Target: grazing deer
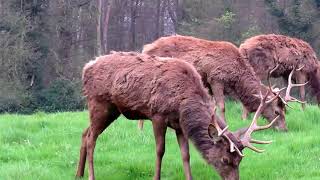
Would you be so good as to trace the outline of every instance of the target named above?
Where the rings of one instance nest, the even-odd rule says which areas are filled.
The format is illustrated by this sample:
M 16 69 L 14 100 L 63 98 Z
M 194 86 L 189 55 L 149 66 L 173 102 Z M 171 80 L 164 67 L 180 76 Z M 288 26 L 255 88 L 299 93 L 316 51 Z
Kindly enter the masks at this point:
M 165 57 L 172 57 L 181 59 L 193 64 L 201 76 L 205 85 L 213 96 L 221 112 L 222 119 L 225 119 L 224 113 L 225 113 L 224 95 L 226 94 L 230 95 L 236 99 L 241 101 L 249 112 L 255 112 L 258 108 L 260 101 L 259 97 L 253 96 L 262 90 L 263 95 L 268 91 L 268 87 L 264 86 L 255 74 L 251 66 L 245 61 L 243 59 L 237 47 L 228 42 L 213 41 L 209 41 L 187 36 L 182 36 L 178 35 L 176 36 L 162 37 L 150 44 L 144 46 L 143 53 Z M 277 129 L 286 131 L 287 129 L 285 121 L 285 106 L 279 97 L 274 102 L 270 104 L 263 110 L 262 114 L 270 123 L 276 116 L 280 115 L 279 120 L 274 125 Z M 271 93 L 269 98 L 275 97 L 275 93 Z
M 267 72 L 274 67 L 277 66 L 277 69 L 272 73 L 272 77 L 276 78 L 281 77 L 286 80 L 288 77 L 290 72 L 296 67 L 302 67 L 304 68 L 298 71 L 294 74 L 293 79 L 298 83 L 303 84 L 309 81 L 312 90 L 312 94 L 316 97 L 318 104 L 320 104 L 320 66 L 315 53 L 311 46 L 306 42 L 299 39 L 289 37 L 281 35 L 269 34 L 267 35 L 259 35 L 248 39 L 240 45 L 240 53 L 244 56 L 246 61 L 250 63 L 258 76 L 264 81 L 267 77 Z M 302 102 L 305 102 L 305 87 L 300 85 L 300 95 Z M 305 103 L 303 103 L 302 103 L 302 107 L 305 108 Z
M 266 144 L 270 141 L 259 141 L 251 139 L 251 134 L 255 131 L 269 128 L 279 117 L 279 115 L 269 124 L 265 126 L 257 126 L 257 120 L 263 110 L 279 96 L 279 92 L 274 98 L 268 100 L 269 91 L 263 98 L 260 92 L 261 101 L 251 124 L 248 128 L 241 129 L 233 133 L 228 130 L 228 126 L 216 116 L 213 108 L 215 104 L 201 82 L 201 78 L 192 65 L 176 59 L 162 58 L 141 54 L 131 53 L 114 53 L 114 54 L 98 57 L 97 59 L 86 64 L 83 70 L 83 90 L 87 100 L 90 117 L 90 125 L 84 132 L 82 136 L 82 143 L 80 151 L 80 158 L 76 177 L 82 177 L 84 173 L 86 158 L 88 159 L 89 167 L 89 180 L 95 179 L 94 173 L 93 156 L 96 141 L 99 135 L 115 120 L 122 114 L 129 119 L 149 118 L 152 122 L 156 145 L 156 162 L 154 179 L 160 179 L 160 173 L 162 158 L 165 151 L 165 135 L 168 126 L 174 129 L 176 134 L 178 143 L 180 147 L 186 179 L 192 179 L 189 158 L 190 160 L 188 138 L 191 139 L 195 146 L 200 152 L 205 160 L 216 169 L 222 178 L 228 180 L 235 180 L 239 179 L 239 164 L 243 156 L 242 150 L 247 147 L 257 152 L 263 152 L 255 147 L 250 143 Z

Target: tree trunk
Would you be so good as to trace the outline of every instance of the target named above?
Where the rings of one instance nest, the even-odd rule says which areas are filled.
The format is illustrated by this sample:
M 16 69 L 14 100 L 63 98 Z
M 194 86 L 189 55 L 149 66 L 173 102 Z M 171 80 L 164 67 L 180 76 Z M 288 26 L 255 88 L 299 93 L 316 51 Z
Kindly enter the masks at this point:
M 97 17 L 97 28 L 96 26 L 97 34 L 97 56 L 100 56 L 102 53 L 102 40 L 101 36 L 102 38 L 101 24 L 102 8 L 102 0 L 97 0 L 97 8 L 98 12 Z
M 104 53 L 108 53 L 109 52 L 108 45 L 108 33 L 109 23 L 110 15 L 112 4 L 112 0 L 110 0 L 109 2 L 108 0 L 107 6 L 107 10 L 104 21 L 103 26 L 103 49 Z
M 170 0 L 167 0 L 168 4 L 167 3 L 168 7 L 168 12 L 171 19 L 173 23 L 174 29 L 175 34 L 177 30 L 177 19 L 175 9 L 171 6 L 173 6 Z
M 130 48 L 131 50 L 135 50 L 136 46 L 136 21 L 137 11 L 137 7 L 139 3 L 139 0 L 132 0 L 130 6 L 131 11 L 131 15 L 130 32 L 131 39 Z
M 160 37 L 160 12 L 161 4 L 161 0 L 157 0 L 156 9 L 156 31 L 154 40 L 155 39 L 156 39 Z

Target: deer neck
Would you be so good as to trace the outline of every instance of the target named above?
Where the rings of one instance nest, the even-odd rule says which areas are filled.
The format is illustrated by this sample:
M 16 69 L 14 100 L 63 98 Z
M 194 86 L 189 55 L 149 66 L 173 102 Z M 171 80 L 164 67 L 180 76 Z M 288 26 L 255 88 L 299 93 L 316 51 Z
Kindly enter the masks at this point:
M 208 156 L 209 150 L 213 148 L 214 145 L 208 134 L 208 129 L 209 125 L 211 122 L 211 117 L 214 112 L 213 111 L 214 107 L 213 105 L 211 106 L 200 101 L 193 100 L 185 102 L 181 106 L 181 118 L 180 120 L 181 126 L 188 137 L 193 143 L 198 150 L 207 161 L 208 161 Z
M 260 81 L 255 78 L 249 78 L 245 76 L 240 77 L 240 81 L 235 83 L 235 87 L 234 89 L 236 98 L 240 100 L 249 112 L 253 112 L 256 111 L 259 105 L 260 101 L 260 99 L 254 95 L 259 95 L 260 90 L 264 91 L 264 89 L 261 85 Z

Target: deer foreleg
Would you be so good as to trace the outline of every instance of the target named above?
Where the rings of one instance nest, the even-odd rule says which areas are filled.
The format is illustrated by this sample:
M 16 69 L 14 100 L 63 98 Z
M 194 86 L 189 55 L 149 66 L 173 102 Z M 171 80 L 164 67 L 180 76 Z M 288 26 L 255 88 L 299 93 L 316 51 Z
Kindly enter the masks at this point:
M 183 162 L 184 171 L 186 179 L 188 180 L 192 180 L 191 170 L 190 165 L 190 160 L 189 147 L 188 140 L 181 131 L 176 131 L 176 135 L 179 145 Z
M 210 84 L 213 94 L 214 98 L 218 107 L 219 107 L 220 113 L 221 118 L 225 121 L 226 121 L 225 118 L 225 111 L 224 94 L 224 88 L 223 84 L 219 83 L 212 83 Z
M 165 151 L 165 137 L 167 126 L 164 120 L 160 118 L 153 118 L 152 121 L 153 128 L 156 144 L 156 158 L 155 171 L 154 180 L 160 180 L 161 172 L 161 167 L 162 159 L 164 155 Z
M 82 142 L 80 152 L 80 158 L 77 171 L 76 177 L 83 177 L 84 173 L 86 159 L 87 147 L 86 145 L 87 143 L 86 139 L 88 131 L 89 128 L 88 128 L 83 132 L 82 137 Z

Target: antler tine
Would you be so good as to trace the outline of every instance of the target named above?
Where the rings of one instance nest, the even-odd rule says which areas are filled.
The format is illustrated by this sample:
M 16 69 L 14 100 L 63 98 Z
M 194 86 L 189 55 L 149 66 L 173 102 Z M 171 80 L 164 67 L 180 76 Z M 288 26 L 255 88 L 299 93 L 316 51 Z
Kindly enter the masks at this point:
M 270 144 L 273 142 L 271 141 L 264 141 L 252 139 L 251 138 L 250 143 L 261 144 Z
M 270 104 L 271 103 L 275 100 L 280 97 L 281 90 L 282 91 L 286 89 L 286 88 L 286 87 L 279 90 L 277 90 L 276 95 L 277 96 L 275 96 L 271 99 L 267 101 L 266 100 L 266 104 Z
M 235 150 L 241 157 L 245 157 L 244 156 L 240 150 L 238 148 L 232 141 L 228 136 L 224 135 L 225 138 L 229 141 L 230 147 L 230 152 L 234 152 Z
M 293 87 L 297 87 L 306 85 L 309 82 L 306 82 L 302 84 L 293 84 L 292 82 L 292 78 L 294 71 L 300 71 L 303 67 L 304 69 L 304 66 L 300 67 L 301 68 L 296 69 L 296 65 L 290 73 L 288 79 L 288 86 L 286 92 L 285 99 L 283 99 L 287 102 L 298 102 L 303 104 L 307 102 L 303 101 L 301 101 L 295 98 L 290 95 L 290 92 Z
M 265 151 L 266 150 L 259 149 L 255 147 L 251 144 L 250 143 L 247 145 L 245 146 L 252 150 L 256 152 L 261 153 Z
M 258 127 L 254 130 L 257 131 L 267 129 L 271 127 L 274 123 L 280 116 L 279 114 L 277 117 L 272 120 L 269 124 L 262 126 L 256 126 Z
M 228 129 L 229 126 L 227 126 L 223 129 L 221 129 L 221 128 L 216 120 L 214 121 L 213 122 L 213 123 L 216 128 L 218 132 L 218 136 L 224 136 L 229 142 L 230 148 L 230 152 L 234 152 L 235 150 L 241 157 L 245 157 L 244 156 L 237 146 L 234 143 L 225 133 Z M 214 108 L 214 112 L 216 109 L 217 108 Z
M 221 129 L 221 128 L 218 124 L 216 119 L 214 122 L 213 120 L 213 123 L 216 128 L 218 132 L 218 136 L 222 136 L 228 129 L 229 126 L 228 125 L 223 129 Z M 213 112 L 214 110 L 214 114 L 216 112 L 217 106 L 215 106 Z
M 275 67 L 271 70 L 268 72 L 267 79 L 269 88 L 271 91 L 272 93 L 274 91 L 272 86 L 271 85 L 270 79 L 271 75 L 279 66 L 278 62 Z
M 261 150 L 253 146 L 251 143 L 262 144 L 269 144 L 273 141 L 263 141 L 251 139 L 251 134 L 255 131 L 257 131 L 267 129 L 271 127 L 274 123 L 280 116 L 279 115 L 273 120 L 268 124 L 263 126 L 259 126 L 257 123 L 258 119 L 261 114 L 262 111 L 265 106 L 266 105 L 276 99 L 276 97 L 278 97 L 280 93 L 280 90 L 275 97 L 268 101 L 266 101 L 267 98 L 271 90 L 267 92 L 267 93 L 264 97 L 260 91 L 260 96 L 261 100 L 260 104 L 257 110 L 249 127 L 242 137 L 241 136 L 241 141 L 244 147 L 247 147 L 252 150 L 259 153 L 261 153 L 265 150 Z
M 305 67 L 305 65 L 304 65 L 299 68 L 295 70 L 298 71 L 299 71 Z

